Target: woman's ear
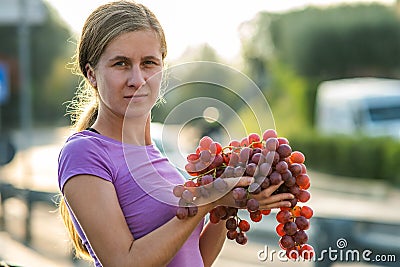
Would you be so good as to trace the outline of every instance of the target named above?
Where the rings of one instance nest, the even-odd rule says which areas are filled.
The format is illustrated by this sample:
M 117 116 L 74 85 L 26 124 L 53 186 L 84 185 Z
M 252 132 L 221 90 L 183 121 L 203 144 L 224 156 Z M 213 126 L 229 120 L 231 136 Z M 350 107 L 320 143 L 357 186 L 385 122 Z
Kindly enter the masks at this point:
M 97 83 L 94 70 L 90 64 L 88 62 L 85 67 L 86 71 L 86 74 L 87 78 L 92 86 L 95 88 L 97 88 Z

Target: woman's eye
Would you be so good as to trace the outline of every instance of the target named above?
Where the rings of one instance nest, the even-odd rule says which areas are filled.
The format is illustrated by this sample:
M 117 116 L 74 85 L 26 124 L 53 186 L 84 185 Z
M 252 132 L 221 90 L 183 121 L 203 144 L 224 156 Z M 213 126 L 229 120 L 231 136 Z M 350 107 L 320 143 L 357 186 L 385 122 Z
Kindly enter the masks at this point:
M 120 62 L 117 62 L 113 65 L 118 66 L 126 66 L 127 65 L 126 62 L 122 61 L 118 61 Z
M 144 60 L 144 65 L 157 65 L 157 63 L 153 61 L 149 60 L 145 61 Z

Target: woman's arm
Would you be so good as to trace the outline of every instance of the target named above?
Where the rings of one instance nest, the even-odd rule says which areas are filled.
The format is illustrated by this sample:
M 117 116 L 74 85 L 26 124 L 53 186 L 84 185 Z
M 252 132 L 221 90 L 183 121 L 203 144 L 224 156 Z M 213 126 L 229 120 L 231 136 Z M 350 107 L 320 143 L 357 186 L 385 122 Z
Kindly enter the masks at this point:
M 129 229 L 119 204 L 114 187 L 110 182 L 94 176 L 88 175 L 80 175 L 72 178 L 64 185 L 64 194 L 67 201 L 79 222 L 98 258 L 104 267 L 111 266 L 117 266 L 121 267 L 128 266 L 164 266 L 172 259 L 204 217 L 212 208 L 212 204 L 205 205 L 200 207 L 197 215 L 184 220 L 180 220 L 175 217 L 159 228 L 137 240 L 134 239 Z
M 205 267 L 211 266 L 218 256 L 223 246 L 226 239 L 226 233 L 225 220 L 222 220 L 216 224 L 209 222 L 206 225 L 201 235 L 200 242 L 200 249 L 204 264 Z

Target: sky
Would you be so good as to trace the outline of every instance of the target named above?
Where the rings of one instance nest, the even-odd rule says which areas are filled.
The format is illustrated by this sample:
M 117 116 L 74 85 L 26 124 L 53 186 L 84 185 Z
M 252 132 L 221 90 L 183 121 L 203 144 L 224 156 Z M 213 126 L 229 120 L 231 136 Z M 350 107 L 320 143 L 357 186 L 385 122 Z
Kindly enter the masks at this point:
M 378 2 L 386 4 L 393 4 L 396 0 L 346 0 L 249 0 L 245 1 L 225 0 L 136 0 L 147 6 L 155 13 L 163 27 L 166 35 L 168 46 L 168 58 L 173 60 L 178 58 L 185 51 L 187 47 L 195 47 L 201 44 L 207 43 L 216 50 L 219 56 L 226 60 L 233 60 L 239 56 L 241 44 L 238 29 L 241 23 L 253 19 L 259 11 L 282 12 L 302 8 L 308 5 L 324 6 L 345 3 L 374 2 Z M 91 11 L 101 4 L 109 1 L 105 0 L 46 0 L 58 11 L 61 18 L 72 28 L 74 32 L 79 33 L 83 25 L 84 21 Z

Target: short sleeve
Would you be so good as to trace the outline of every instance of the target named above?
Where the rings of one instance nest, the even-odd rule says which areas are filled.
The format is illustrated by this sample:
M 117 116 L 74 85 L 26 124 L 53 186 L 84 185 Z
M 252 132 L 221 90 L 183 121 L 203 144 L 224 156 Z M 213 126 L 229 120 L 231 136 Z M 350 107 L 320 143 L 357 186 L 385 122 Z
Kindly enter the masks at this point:
M 61 150 L 58 159 L 58 182 L 60 191 L 63 192 L 64 184 L 71 178 L 77 175 L 87 174 L 96 176 L 106 180 L 112 182 L 112 168 L 113 164 L 106 150 L 99 141 L 92 137 L 83 136 L 79 138 L 69 139 Z

